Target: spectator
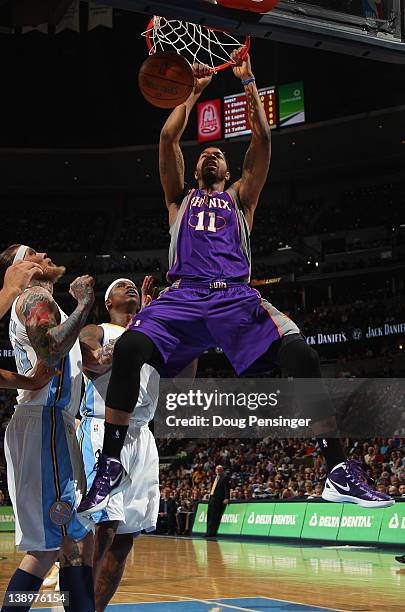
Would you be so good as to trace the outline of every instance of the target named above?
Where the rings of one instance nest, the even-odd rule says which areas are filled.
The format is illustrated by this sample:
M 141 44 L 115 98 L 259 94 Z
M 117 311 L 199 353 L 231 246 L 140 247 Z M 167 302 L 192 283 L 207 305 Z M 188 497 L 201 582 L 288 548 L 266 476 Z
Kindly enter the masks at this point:
M 176 531 L 176 519 L 177 505 L 174 499 L 170 488 L 166 488 L 163 495 L 160 500 L 157 531 L 162 534 L 175 535 Z
M 202 464 L 199 464 L 197 468 L 193 473 L 192 477 L 192 481 L 193 485 L 197 486 L 201 484 L 205 479 L 206 475 L 203 468 Z

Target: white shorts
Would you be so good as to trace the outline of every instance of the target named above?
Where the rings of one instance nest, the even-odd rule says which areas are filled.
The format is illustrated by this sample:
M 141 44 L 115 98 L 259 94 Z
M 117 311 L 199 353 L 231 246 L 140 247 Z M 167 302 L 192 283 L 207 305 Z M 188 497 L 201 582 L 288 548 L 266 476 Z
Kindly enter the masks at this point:
M 130 424 L 123 449 L 120 458 L 125 470 L 129 476 L 130 482 L 123 491 L 113 496 L 105 509 L 93 515 L 93 520 L 97 523 L 108 521 L 120 521 L 117 531 L 118 534 L 137 533 L 141 531 L 155 531 L 160 501 L 159 480 L 159 457 L 154 437 L 148 426 L 136 427 Z M 95 474 L 95 454 L 102 448 L 104 433 L 104 419 L 92 417 L 86 417 L 81 422 L 77 434 L 83 455 L 88 487 L 92 484 Z
M 53 407 L 34 406 L 17 408 L 6 430 L 4 449 L 7 463 L 8 488 L 15 516 L 16 545 L 19 550 L 28 551 L 56 550 L 60 548 L 62 537 L 67 536 L 79 542 L 91 531 L 91 521 L 78 517 L 75 510 L 85 490 L 86 483 L 82 458 L 75 434 L 74 419 L 63 410 Z

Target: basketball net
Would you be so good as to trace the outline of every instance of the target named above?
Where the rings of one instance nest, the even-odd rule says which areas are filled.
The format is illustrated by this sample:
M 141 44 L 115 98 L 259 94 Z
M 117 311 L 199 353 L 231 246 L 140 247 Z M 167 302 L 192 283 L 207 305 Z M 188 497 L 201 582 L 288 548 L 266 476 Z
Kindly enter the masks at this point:
M 236 63 L 230 58 L 233 50 L 242 47 L 241 60 L 249 53 L 250 43 L 250 36 L 235 36 L 223 31 L 196 24 L 175 20 L 169 20 L 163 17 L 155 16 L 150 22 L 146 31 L 142 34 L 146 39 L 150 54 L 174 50 L 185 58 L 191 64 L 198 63 L 206 65 L 215 73 Z

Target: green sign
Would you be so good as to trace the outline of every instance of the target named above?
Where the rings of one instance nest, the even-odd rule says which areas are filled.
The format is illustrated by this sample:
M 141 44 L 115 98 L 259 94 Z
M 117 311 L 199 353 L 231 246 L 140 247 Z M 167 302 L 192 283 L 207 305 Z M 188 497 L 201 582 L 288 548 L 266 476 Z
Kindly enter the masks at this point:
M 15 519 L 12 507 L 4 506 L 0 506 L 0 531 L 15 531 Z
M 363 508 L 354 504 L 343 504 L 343 510 L 337 540 L 341 541 L 366 542 L 378 542 L 378 540 L 383 513 L 381 508 Z
M 289 503 L 281 502 L 276 504 L 275 504 L 270 531 L 270 536 L 273 537 L 300 538 L 302 528 L 307 504 L 305 503 Z
M 222 517 L 218 532 L 219 535 L 224 534 L 235 535 L 239 535 L 241 532 L 247 504 L 243 503 L 239 504 L 228 504 Z
M 192 532 L 197 534 L 202 533 L 206 533 L 207 527 L 207 518 L 208 504 L 204 503 L 199 503 L 197 509 L 194 521 Z
M 305 516 L 301 537 L 305 539 L 311 539 L 336 540 L 338 533 L 343 508 L 343 504 L 331 503 L 308 503 Z
M 345 542 L 396 543 L 405 543 L 405 503 L 398 503 L 388 508 L 363 508 L 355 504 L 291 502 L 269 502 L 267 503 L 231 503 L 226 506 L 218 532 L 219 535 L 243 535 L 265 537 L 314 539 Z M 192 533 L 197 534 L 206 534 L 208 503 L 198 503 Z M 0 507 L 0 531 L 14 531 L 14 518 L 11 507 Z
M 242 535 L 248 535 L 267 536 L 269 535 L 275 503 L 252 503 L 247 505 L 243 526 L 241 531 Z
M 379 542 L 388 543 L 405 543 L 405 503 L 397 503 L 394 505 L 385 509 L 384 509 L 382 518 Z
M 280 127 L 292 125 L 299 123 L 305 122 L 304 88 L 302 81 L 301 81 L 279 86 L 279 107 Z

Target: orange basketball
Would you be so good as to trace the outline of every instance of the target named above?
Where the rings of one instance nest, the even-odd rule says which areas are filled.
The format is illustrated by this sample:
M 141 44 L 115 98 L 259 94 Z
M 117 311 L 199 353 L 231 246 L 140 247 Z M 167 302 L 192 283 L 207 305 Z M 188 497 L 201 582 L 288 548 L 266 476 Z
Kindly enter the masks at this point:
M 176 53 L 166 52 L 161 52 L 149 56 L 141 66 L 138 79 L 140 90 L 147 101 L 160 108 L 173 108 L 181 104 L 191 95 L 194 85 L 194 77 L 192 68 L 185 58 Z

